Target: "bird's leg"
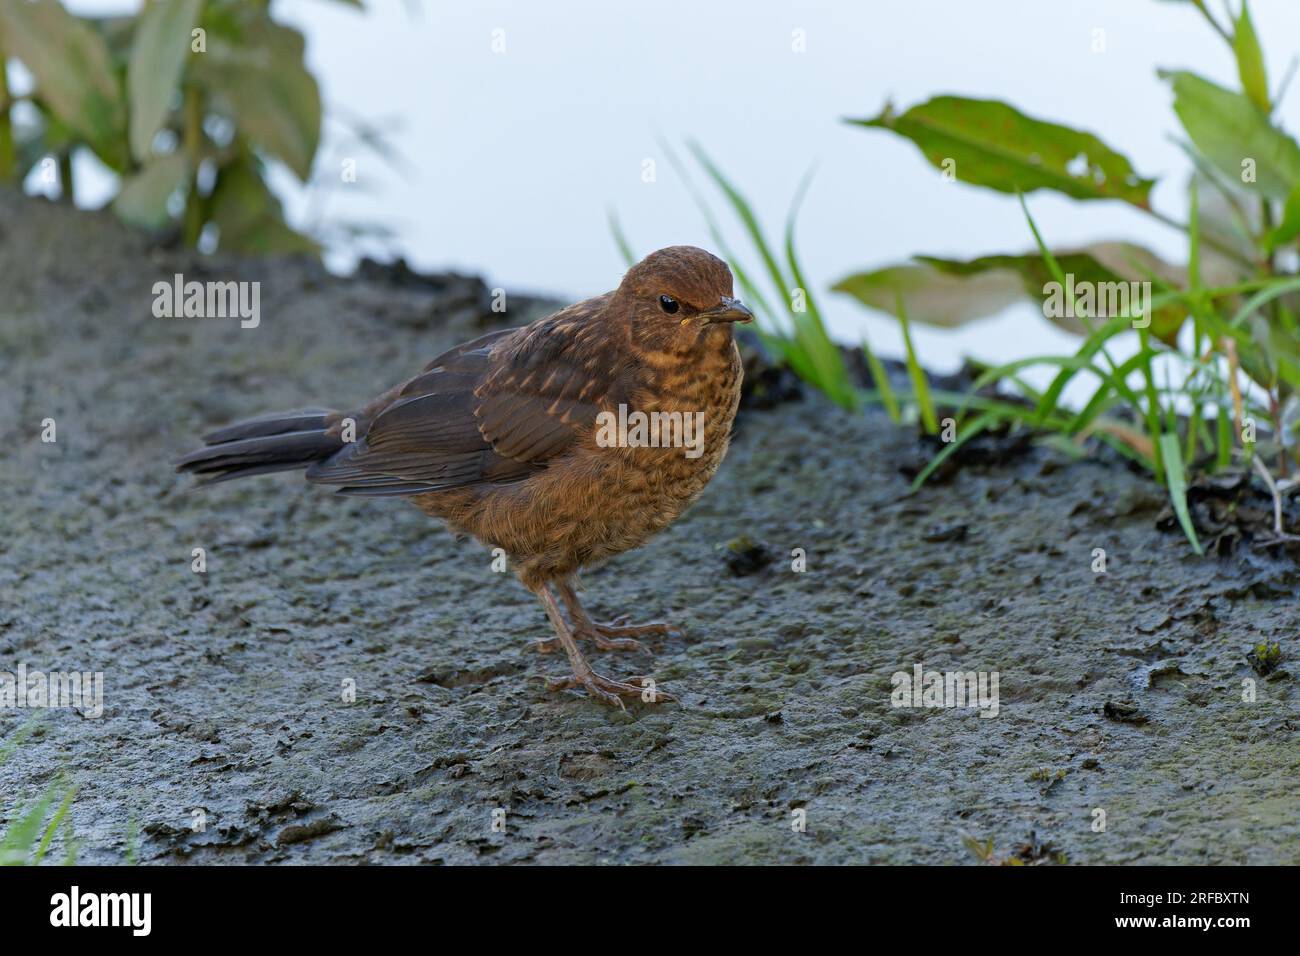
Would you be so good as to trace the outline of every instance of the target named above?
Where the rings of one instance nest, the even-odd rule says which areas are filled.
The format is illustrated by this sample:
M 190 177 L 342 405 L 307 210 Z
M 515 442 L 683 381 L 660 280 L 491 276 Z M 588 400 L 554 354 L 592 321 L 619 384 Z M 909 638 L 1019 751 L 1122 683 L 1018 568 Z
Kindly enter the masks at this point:
M 626 625 L 626 616 L 609 623 L 601 623 L 591 620 L 579 601 L 571 579 L 565 579 L 557 583 L 557 588 L 573 623 L 573 630 L 576 638 L 593 640 L 599 650 L 646 650 L 645 646 L 636 638 L 641 636 L 660 635 L 680 633 L 680 629 L 664 622 L 653 622 L 642 625 Z
M 572 677 L 548 682 L 548 689 L 553 690 L 582 686 L 589 694 L 605 703 L 625 709 L 621 697 L 640 698 L 651 703 L 675 699 L 670 695 L 653 687 L 653 683 L 642 686 L 644 678 L 634 677 L 624 681 L 614 680 L 595 673 L 579 650 L 572 630 L 563 617 L 547 585 L 541 584 L 535 590 L 556 633 L 558 641 L 565 651 L 573 671 Z

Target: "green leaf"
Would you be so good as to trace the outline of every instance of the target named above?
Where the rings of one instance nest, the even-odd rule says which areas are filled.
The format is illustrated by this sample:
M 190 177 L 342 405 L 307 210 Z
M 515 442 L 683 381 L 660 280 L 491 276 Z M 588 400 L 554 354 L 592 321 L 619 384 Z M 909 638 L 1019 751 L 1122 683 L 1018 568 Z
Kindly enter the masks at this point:
M 964 261 L 925 256 L 916 256 L 917 264 L 896 266 L 843 278 L 832 289 L 850 294 L 866 305 L 895 315 L 894 293 L 898 291 L 912 319 L 930 325 L 953 327 L 993 315 L 1018 301 L 1029 300 L 1043 308 L 1045 318 L 1069 333 L 1084 336 L 1088 331 L 1085 318 L 1108 318 L 1112 307 L 1131 299 L 1129 287 L 1117 284 L 1146 281 L 1153 275 L 1176 286 L 1186 284 L 1186 271 L 1166 262 L 1140 246 L 1123 242 L 1100 242 L 1079 249 L 1059 252 L 1054 255 L 1074 290 L 1090 289 L 1089 299 L 1078 303 L 1082 310 L 1064 308 L 1066 288 L 1055 295 L 1061 308 L 1047 308 L 1056 279 L 1040 254 L 992 255 Z M 1152 328 L 1159 339 L 1172 343 L 1188 312 L 1183 305 L 1172 303 L 1152 308 Z
M 291 229 L 283 220 L 280 204 L 263 181 L 258 164 L 252 157 L 245 156 L 220 169 L 210 200 L 213 222 L 219 230 L 219 245 L 222 250 L 258 254 L 278 252 L 298 252 L 319 253 L 319 247 L 315 242 Z
M 930 392 L 928 379 L 917 357 L 911 335 L 907 312 L 900 295 L 897 300 L 896 307 L 905 347 L 906 368 L 916 396 L 923 426 L 927 433 L 934 434 L 938 432 L 938 422 L 933 400 Z
M 1161 71 L 1160 76 L 1171 81 L 1175 97 L 1174 109 L 1193 144 L 1213 165 L 1233 180 L 1241 183 L 1246 161 L 1254 161 L 1255 188 L 1269 198 L 1284 200 L 1300 181 L 1300 148 L 1293 139 L 1277 127 L 1244 95 L 1228 90 L 1187 71 Z
M 1247 1 L 1243 0 L 1241 12 L 1234 25 L 1233 49 L 1237 61 L 1239 77 L 1246 96 L 1267 116 L 1271 110 L 1266 72 L 1261 47 L 1251 19 Z
M 321 105 L 318 85 L 304 65 L 304 39 L 298 31 L 273 22 L 262 7 L 248 3 L 228 11 L 208 33 L 208 53 L 195 59 L 195 75 L 207 91 L 216 109 L 228 116 L 253 143 L 283 161 L 302 180 L 307 180 L 320 139 Z
M 1267 253 L 1271 255 L 1277 248 L 1290 242 L 1300 236 L 1300 183 L 1298 183 L 1286 200 L 1281 221 L 1264 236 L 1264 245 Z
M 1194 551 L 1199 555 L 1204 554 L 1196 533 L 1187 504 L 1187 489 L 1182 457 L 1177 434 L 1168 432 L 1160 435 L 1160 447 L 1165 467 L 1166 482 L 1174 510 L 1180 524 Z
M 943 169 L 950 159 L 955 178 L 1010 194 L 1048 188 L 1082 200 L 1118 199 L 1147 210 L 1153 181 L 1139 177 L 1128 160 L 1091 134 L 1029 117 L 1001 101 L 939 96 L 897 115 L 889 104 L 881 114 L 871 119 L 849 119 L 852 124 L 892 130 L 912 140 L 934 166 Z
M 990 268 L 966 275 L 953 274 L 933 264 L 905 264 L 847 276 L 832 286 L 832 290 L 851 295 L 867 306 L 897 316 L 895 305 L 897 292 L 912 319 L 923 324 L 945 327 L 954 327 L 995 314 L 1027 296 L 1021 277 L 1011 270 Z
M 1260 233 L 1260 203 L 1246 191 L 1248 185 L 1241 183 L 1239 176 L 1229 180 L 1189 143 L 1184 141 L 1179 144 L 1193 162 L 1195 169 L 1189 180 L 1189 193 L 1194 188 L 1199 196 L 1199 230 L 1208 247 L 1202 250 L 1202 262 L 1222 265 L 1224 273 L 1232 278 L 1254 274 L 1250 265 L 1259 255 L 1254 237 Z M 1236 258 L 1224 254 L 1224 250 L 1231 252 Z
M 4 33 L 6 53 L 19 58 L 36 79 L 36 92 L 68 127 L 76 131 L 112 169 L 123 170 L 128 160 L 125 139 L 125 112 L 120 86 L 113 71 L 110 53 L 104 38 L 85 22 L 71 15 L 55 0 L 0 0 L 0 32 Z
M 155 231 L 166 225 L 172 218 L 167 207 L 167 200 L 188 182 L 190 167 L 187 159 L 180 151 L 153 158 L 137 174 L 125 180 L 112 208 L 125 223 Z
M 127 79 L 130 107 L 130 146 L 135 159 L 142 162 L 148 157 L 153 138 L 166 119 L 179 86 L 185 64 L 190 52 L 191 32 L 199 21 L 203 0 L 166 0 L 147 4 L 139 20 L 131 50 Z

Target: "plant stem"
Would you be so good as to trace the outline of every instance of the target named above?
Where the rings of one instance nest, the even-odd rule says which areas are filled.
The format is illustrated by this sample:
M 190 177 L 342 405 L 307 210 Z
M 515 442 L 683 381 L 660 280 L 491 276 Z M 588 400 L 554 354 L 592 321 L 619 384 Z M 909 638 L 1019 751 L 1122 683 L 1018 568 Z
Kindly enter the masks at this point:
M 1251 463 L 1263 479 L 1268 488 L 1273 500 L 1274 510 L 1274 533 L 1281 538 L 1285 533 L 1283 529 L 1281 496 L 1276 483 L 1260 458 L 1253 458 Z
M 1275 111 L 1287 92 L 1290 83 L 1295 75 L 1297 67 L 1300 63 L 1300 58 L 1294 57 L 1293 56 L 1272 100 L 1272 110 Z
M 1288 477 L 1287 452 L 1283 435 L 1283 420 L 1282 409 L 1277 390 L 1271 387 L 1268 391 L 1269 409 L 1274 435 L 1279 445 L 1279 460 L 1278 469 L 1283 478 Z
M 7 62 L 4 56 L 3 48 L 0 44 L 0 182 L 10 183 L 14 181 L 17 173 L 12 123 L 10 115 L 11 101 L 7 73 Z
M 1224 337 L 1221 342 L 1224 351 L 1228 359 L 1229 367 L 1228 383 L 1232 399 L 1233 413 L 1233 421 L 1236 435 L 1240 438 L 1243 433 L 1243 402 L 1237 378 L 1239 365 L 1235 341 L 1229 337 Z
M 1231 48 L 1233 44 L 1233 39 L 1219 23 L 1215 20 L 1213 16 L 1204 4 L 1204 0 L 1192 0 L 1194 6 L 1202 13 L 1204 17 L 1211 26 Z
M 60 154 L 58 158 L 58 163 L 60 187 L 60 201 L 72 205 L 75 199 L 75 186 L 73 174 L 71 147 Z
M 1274 225 L 1273 210 L 1267 197 L 1260 199 L 1261 219 L 1261 232 L 1266 237 L 1273 229 Z M 1272 254 L 1266 257 L 1263 263 L 1264 270 L 1270 275 L 1276 273 L 1276 251 Z
M 203 223 L 202 201 L 198 188 L 198 177 L 202 147 L 202 124 L 203 116 L 201 94 L 197 87 L 187 85 L 184 95 L 184 115 L 183 148 L 190 165 L 190 179 L 184 216 L 184 240 L 187 246 L 196 247 L 202 231 Z

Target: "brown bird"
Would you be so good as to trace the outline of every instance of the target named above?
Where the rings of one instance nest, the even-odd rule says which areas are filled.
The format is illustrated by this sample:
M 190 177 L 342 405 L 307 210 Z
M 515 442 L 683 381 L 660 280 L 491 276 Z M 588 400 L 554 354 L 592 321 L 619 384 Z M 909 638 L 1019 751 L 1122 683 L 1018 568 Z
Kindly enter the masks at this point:
M 351 413 L 315 408 L 268 415 L 234 424 L 206 436 L 206 447 L 177 460 L 178 470 L 199 475 L 206 483 L 305 467 L 308 481 L 334 486 L 344 495 L 409 497 L 421 510 L 492 548 L 502 548 L 520 581 L 540 599 L 557 637 L 537 644 L 541 650 L 564 649 L 573 674 L 550 688 L 580 687 L 604 702 L 622 706 L 622 698 L 673 699 L 642 678 L 614 680 L 594 672 L 576 643 L 588 639 L 600 649 L 643 649 L 636 637 L 673 631 L 664 623 L 629 626 L 593 622 L 581 606 L 574 586 L 580 569 L 640 545 L 669 524 L 698 497 L 726 454 L 743 374 L 731 324 L 751 321 L 752 313 L 733 296 L 732 275 L 724 262 L 698 247 L 676 246 L 658 250 L 627 271 L 618 289 L 573 305 L 524 327 L 493 332 L 439 355 L 419 374 Z M 569 620 L 561 614 L 552 588 L 566 606 Z

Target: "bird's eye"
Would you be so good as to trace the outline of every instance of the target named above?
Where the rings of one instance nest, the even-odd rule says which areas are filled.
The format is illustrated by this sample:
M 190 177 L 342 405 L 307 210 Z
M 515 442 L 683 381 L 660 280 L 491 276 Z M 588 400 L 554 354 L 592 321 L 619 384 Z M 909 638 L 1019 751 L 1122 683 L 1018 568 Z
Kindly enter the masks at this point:
M 673 297 L 666 295 L 659 296 L 659 302 L 662 309 L 666 314 L 674 314 L 678 312 L 679 308 L 679 303 Z

